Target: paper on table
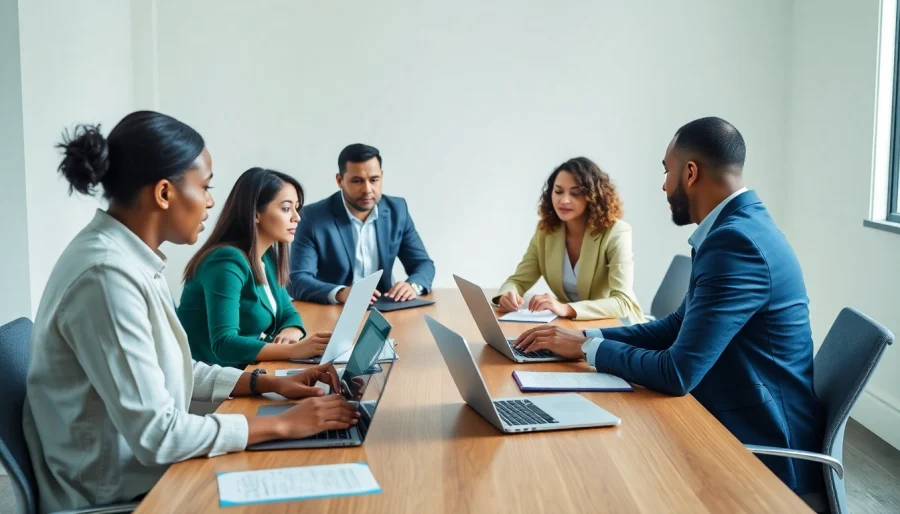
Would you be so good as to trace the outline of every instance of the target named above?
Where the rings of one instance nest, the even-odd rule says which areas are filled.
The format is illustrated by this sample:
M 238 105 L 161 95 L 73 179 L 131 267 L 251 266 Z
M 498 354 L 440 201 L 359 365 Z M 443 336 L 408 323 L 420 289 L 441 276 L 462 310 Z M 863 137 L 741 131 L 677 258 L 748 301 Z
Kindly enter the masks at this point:
M 226 472 L 217 474 L 220 503 L 221 507 L 240 505 L 343 496 L 381 493 L 381 489 L 365 462 L 345 464 L 310 466 L 252 471 L 240 472 Z
M 536 311 L 520 310 L 518 311 L 510 312 L 504 315 L 499 318 L 500 321 L 511 322 L 540 323 L 547 323 L 559 317 L 551 311 L 547 310 Z
M 521 390 L 549 391 L 633 391 L 631 385 L 621 378 L 608 374 L 589 372 L 541 372 L 515 371 L 514 376 Z

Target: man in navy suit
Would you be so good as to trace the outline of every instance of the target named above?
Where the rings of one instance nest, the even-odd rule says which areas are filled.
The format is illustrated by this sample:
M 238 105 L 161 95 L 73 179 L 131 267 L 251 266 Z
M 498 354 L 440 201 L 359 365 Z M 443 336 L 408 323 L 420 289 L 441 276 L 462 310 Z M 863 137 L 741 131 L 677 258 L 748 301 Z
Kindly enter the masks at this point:
M 666 175 L 664 187 L 675 225 L 699 224 L 689 241 L 693 249 L 689 291 L 677 311 L 658 321 L 627 327 L 576 332 L 545 325 L 528 331 L 516 343 L 525 351 L 545 349 L 570 358 L 584 358 L 599 371 L 612 374 L 651 389 L 678 396 L 690 393 L 743 443 L 813 451 L 822 450 L 824 417 L 813 388 L 813 350 L 806 288 L 798 259 L 755 192 L 745 189 L 742 174 L 745 155 L 744 139 L 735 127 L 720 118 L 702 118 L 680 128 L 669 145 L 663 163 Z M 798 494 L 815 493 L 824 489 L 822 465 L 770 456 L 760 459 Z
M 302 212 L 297 235 L 292 244 L 289 291 L 294 299 L 322 303 L 345 303 L 353 283 L 381 269 L 385 271 L 371 301 L 383 294 L 397 301 L 409 300 L 430 290 L 436 270 L 417 232 L 404 199 L 382 195 L 382 158 L 377 148 L 361 144 L 351 144 L 339 154 L 336 180 L 340 190 L 328 198 L 305 207 Z M 410 278 L 393 284 L 391 270 L 398 257 Z

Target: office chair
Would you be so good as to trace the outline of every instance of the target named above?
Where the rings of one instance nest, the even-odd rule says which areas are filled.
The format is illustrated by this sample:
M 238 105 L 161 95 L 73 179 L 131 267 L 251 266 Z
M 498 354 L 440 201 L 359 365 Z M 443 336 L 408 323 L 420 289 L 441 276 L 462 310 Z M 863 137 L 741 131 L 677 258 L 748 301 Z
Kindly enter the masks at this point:
M 811 452 L 755 445 L 744 445 L 755 454 L 779 456 L 823 463 L 827 500 L 806 494 L 803 498 L 815 512 L 828 512 L 832 514 L 847 514 L 842 453 L 845 429 L 851 410 L 870 378 L 888 345 L 892 344 L 894 337 L 891 332 L 872 319 L 852 308 L 844 308 L 837 317 L 814 359 L 814 389 L 826 413 L 826 427 L 822 453 Z
M 0 327 L 0 391 L 4 392 L 0 396 L 0 462 L 9 474 L 16 498 L 20 514 L 38 514 L 38 499 L 36 481 L 34 477 L 31 461 L 22 426 L 29 352 L 29 342 L 33 324 L 28 318 L 21 318 Z M 138 507 L 138 502 L 65 511 L 65 514 L 110 514 L 129 513 Z

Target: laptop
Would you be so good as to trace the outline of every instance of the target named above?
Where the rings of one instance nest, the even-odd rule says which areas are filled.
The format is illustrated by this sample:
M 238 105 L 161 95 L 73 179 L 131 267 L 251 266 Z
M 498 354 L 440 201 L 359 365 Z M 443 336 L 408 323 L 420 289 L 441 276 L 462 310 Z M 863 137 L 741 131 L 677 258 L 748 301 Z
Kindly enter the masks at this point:
M 522 363 L 564 361 L 568 359 L 558 356 L 547 350 L 540 350 L 526 353 L 517 349 L 513 346 L 517 338 L 507 338 L 503 332 L 491 306 L 482 289 L 477 285 L 458 276 L 453 275 L 460 291 L 473 317 L 480 332 L 486 343 L 499 352 L 515 362 Z
M 364 442 L 394 365 L 393 361 L 380 364 L 376 363 L 378 356 L 388 344 L 387 340 L 392 326 L 377 310 L 373 310 L 365 323 L 347 364 L 340 374 L 341 393 L 351 404 L 355 406 L 360 414 L 357 424 L 347 429 L 337 430 L 327 430 L 313 436 L 301 439 L 270 441 L 247 446 L 247 450 L 270 450 L 359 446 Z M 296 404 L 285 404 L 263 405 L 258 410 L 257 415 L 262 416 L 278 415 Z
M 462 337 L 427 315 L 426 321 L 460 394 L 466 403 L 503 433 L 510 433 L 555 430 L 619 425 L 621 420 L 577 393 L 571 393 L 499 399 L 492 399 L 466 342 Z
M 292 362 L 311 363 L 317 364 L 331 362 L 347 352 L 351 349 L 355 337 L 365 314 L 368 309 L 371 297 L 382 275 L 383 270 L 378 270 L 372 274 L 354 283 L 333 330 L 328 344 L 322 356 L 302 359 L 291 359 Z

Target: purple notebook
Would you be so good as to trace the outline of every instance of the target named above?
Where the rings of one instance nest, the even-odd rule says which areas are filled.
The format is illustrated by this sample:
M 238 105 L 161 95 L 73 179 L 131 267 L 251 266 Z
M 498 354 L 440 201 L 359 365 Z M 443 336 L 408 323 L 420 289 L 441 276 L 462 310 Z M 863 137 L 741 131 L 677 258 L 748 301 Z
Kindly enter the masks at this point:
M 522 392 L 560 392 L 564 391 L 581 392 L 633 392 L 633 387 L 621 378 L 606 374 L 593 372 L 545 372 L 513 371 L 512 375 Z

